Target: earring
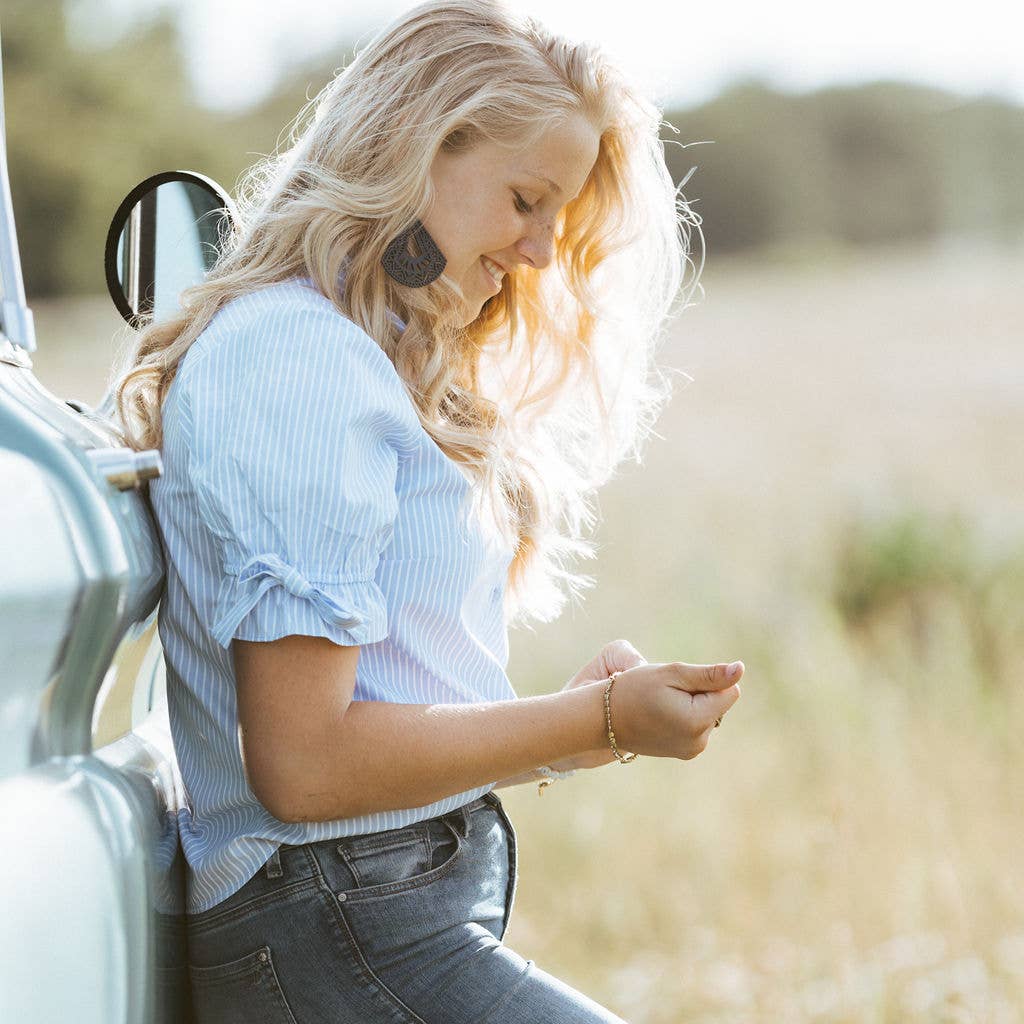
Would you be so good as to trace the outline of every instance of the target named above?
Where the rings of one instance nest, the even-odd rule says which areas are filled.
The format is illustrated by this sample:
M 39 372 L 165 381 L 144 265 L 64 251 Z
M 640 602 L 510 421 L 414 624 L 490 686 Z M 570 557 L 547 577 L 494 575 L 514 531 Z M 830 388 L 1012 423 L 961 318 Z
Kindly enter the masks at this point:
M 439 278 L 446 265 L 446 259 L 429 233 L 420 221 L 416 220 L 413 224 L 390 242 L 382 257 L 381 262 L 386 272 L 400 284 L 415 288 L 426 286 Z M 409 240 L 414 242 L 420 254 L 414 257 L 409 250 Z

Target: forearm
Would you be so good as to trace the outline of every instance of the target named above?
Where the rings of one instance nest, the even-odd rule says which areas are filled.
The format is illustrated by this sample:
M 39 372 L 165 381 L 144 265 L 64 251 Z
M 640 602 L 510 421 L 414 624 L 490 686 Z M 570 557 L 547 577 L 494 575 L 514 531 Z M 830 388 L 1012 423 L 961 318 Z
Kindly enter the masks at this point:
M 604 741 L 603 684 L 599 682 L 544 695 L 497 702 L 427 705 L 353 701 L 339 721 L 325 723 L 315 739 L 294 763 L 286 802 L 287 820 L 310 821 L 359 816 L 378 811 L 424 806 L 453 794 L 500 781 L 507 784 L 520 775 L 527 782 L 536 767 L 592 750 Z

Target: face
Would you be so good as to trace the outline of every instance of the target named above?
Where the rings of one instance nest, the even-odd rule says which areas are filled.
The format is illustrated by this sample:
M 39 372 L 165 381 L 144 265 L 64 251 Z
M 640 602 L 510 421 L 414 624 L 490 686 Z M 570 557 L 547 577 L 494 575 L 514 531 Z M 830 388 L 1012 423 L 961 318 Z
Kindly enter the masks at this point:
M 461 288 L 467 307 L 465 324 L 477 317 L 484 302 L 501 290 L 501 278 L 521 265 L 543 270 L 553 259 L 553 230 L 559 210 L 580 193 L 597 159 L 600 135 L 584 116 L 575 113 L 561 124 L 549 129 L 538 141 L 522 149 L 485 142 L 458 154 L 438 153 L 430 171 L 437 199 L 422 222 L 448 260 L 444 273 Z

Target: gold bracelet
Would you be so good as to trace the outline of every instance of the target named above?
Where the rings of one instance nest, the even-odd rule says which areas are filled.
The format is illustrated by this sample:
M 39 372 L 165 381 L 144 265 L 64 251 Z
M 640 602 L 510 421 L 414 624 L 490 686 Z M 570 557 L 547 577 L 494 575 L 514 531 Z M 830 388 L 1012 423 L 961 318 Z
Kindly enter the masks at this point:
M 611 722 L 610 701 L 611 690 L 615 681 L 622 671 L 618 670 L 611 674 L 604 691 L 604 702 L 606 722 L 610 746 L 619 762 L 625 764 L 637 759 L 638 755 L 633 752 L 624 757 L 617 748 Z

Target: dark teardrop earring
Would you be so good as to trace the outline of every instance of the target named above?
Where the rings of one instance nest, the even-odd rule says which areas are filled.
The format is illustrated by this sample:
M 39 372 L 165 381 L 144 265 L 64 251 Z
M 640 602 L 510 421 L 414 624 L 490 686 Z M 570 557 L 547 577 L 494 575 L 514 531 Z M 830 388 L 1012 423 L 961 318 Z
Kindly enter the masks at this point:
M 409 228 L 398 235 L 387 247 L 382 257 L 381 262 L 386 272 L 397 282 L 408 287 L 416 288 L 428 285 L 440 276 L 446 265 L 446 259 L 429 233 L 420 221 L 416 220 Z M 414 242 L 420 255 L 414 257 L 409 250 L 409 240 Z

